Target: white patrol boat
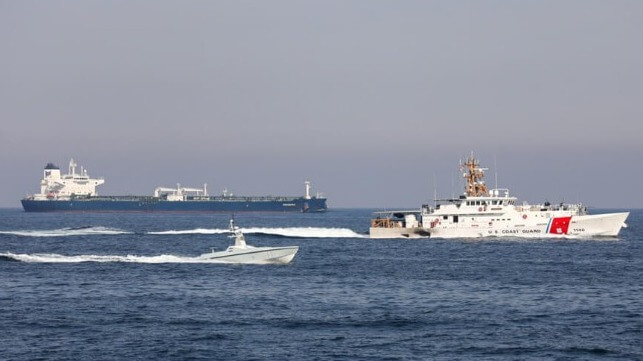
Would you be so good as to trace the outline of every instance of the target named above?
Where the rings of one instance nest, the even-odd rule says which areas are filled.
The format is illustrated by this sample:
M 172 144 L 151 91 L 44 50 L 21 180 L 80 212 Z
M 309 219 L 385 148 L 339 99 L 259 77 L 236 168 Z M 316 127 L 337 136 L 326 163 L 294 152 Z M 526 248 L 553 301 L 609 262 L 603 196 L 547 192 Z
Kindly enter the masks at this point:
M 508 189 L 494 189 L 488 190 L 483 180 L 485 169 L 479 167 L 479 162 L 472 156 L 460 167 L 465 170 L 464 177 L 466 179 L 465 194 L 456 199 L 436 200 L 435 207 L 423 206 L 421 219 L 423 228 L 430 233 L 430 237 L 449 238 L 478 237 L 532 237 L 536 238 L 569 237 L 617 236 L 622 228 L 627 226 L 625 222 L 630 212 L 589 215 L 582 204 L 562 204 L 553 205 L 548 202 L 538 205 L 516 204 L 517 198 L 510 196 Z
M 235 244 L 229 247 L 224 251 L 215 252 L 214 249 L 210 253 L 202 254 L 199 258 L 210 260 L 214 260 L 227 263 L 260 264 L 287 264 L 293 260 L 298 250 L 298 246 L 276 247 L 254 247 L 246 244 L 245 238 L 240 228 L 234 225 L 234 220 L 230 220 L 229 230 L 233 234 L 229 237 L 235 238 Z

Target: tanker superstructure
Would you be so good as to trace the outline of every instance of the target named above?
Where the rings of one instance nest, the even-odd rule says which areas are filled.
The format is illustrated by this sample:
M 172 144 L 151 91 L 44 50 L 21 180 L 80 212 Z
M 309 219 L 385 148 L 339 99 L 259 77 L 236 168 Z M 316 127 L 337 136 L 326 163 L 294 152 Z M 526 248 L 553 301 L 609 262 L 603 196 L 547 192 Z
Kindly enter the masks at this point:
M 182 187 L 179 183 L 176 187 L 158 187 L 151 196 L 102 196 L 97 193 L 96 187 L 105 183 L 104 178 L 91 178 L 86 169 L 80 166 L 80 173 L 77 173 L 77 165 L 72 158 L 69 164 L 69 174 L 62 175 L 59 168 L 52 163 L 46 165 L 40 185 L 40 193 L 28 196 L 21 201 L 23 207 L 26 212 L 56 212 L 65 211 L 88 212 L 126 212 L 130 211 L 149 212 L 302 212 L 323 212 L 327 210 L 326 198 L 319 194 L 312 196 L 310 182 L 305 181 L 305 196 L 237 196 L 225 190 L 220 196 L 209 196 L 206 184 L 201 188 Z

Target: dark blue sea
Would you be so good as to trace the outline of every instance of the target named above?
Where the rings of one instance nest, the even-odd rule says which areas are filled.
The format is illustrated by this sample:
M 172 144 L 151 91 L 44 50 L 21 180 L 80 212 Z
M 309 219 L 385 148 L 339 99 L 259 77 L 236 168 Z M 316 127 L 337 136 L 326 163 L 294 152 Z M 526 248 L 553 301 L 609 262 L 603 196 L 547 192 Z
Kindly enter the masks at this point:
M 619 239 L 562 240 L 558 239 L 412 240 L 372 240 L 365 238 L 372 210 L 332 210 L 324 214 L 236 214 L 236 223 L 245 230 L 248 243 L 256 246 L 299 245 L 299 252 L 290 265 L 236 265 L 199 262 L 198 256 L 213 247 L 222 250 L 232 243 L 225 232 L 230 215 L 192 214 L 35 214 L 16 209 L 0 209 L 0 360 L 164 360 L 518 360 L 541 359 L 564 360 L 643 359 L 643 210 L 633 210 Z

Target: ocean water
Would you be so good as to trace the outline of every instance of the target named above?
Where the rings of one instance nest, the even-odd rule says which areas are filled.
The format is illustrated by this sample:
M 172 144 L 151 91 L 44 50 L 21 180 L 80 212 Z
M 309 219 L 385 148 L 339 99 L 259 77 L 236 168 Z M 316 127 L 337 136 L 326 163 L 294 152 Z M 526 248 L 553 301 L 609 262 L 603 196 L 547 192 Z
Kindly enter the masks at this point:
M 16 209 L 0 209 L 0 360 L 146 359 L 209 360 L 408 360 L 444 359 L 507 360 L 551 359 L 560 360 L 643 359 L 643 210 L 633 210 L 619 239 L 553 240 L 549 239 L 421 240 L 371 240 L 365 237 L 372 210 L 332 210 L 324 214 L 237 214 L 236 221 L 246 232 L 247 243 L 258 246 L 299 245 L 300 251 L 290 265 L 233 265 L 201 262 L 197 257 L 214 247 L 222 250 L 232 242 L 225 233 L 230 215 L 192 214 L 28 214 Z

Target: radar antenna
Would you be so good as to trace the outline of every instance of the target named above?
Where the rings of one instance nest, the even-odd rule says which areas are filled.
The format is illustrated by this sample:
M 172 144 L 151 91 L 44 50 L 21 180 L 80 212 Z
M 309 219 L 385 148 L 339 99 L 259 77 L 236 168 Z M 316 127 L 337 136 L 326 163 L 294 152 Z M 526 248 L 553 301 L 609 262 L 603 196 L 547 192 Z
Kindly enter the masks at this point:
M 461 170 L 467 171 L 463 175 L 466 181 L 465 190 L 465 194 L 470 197 L 488 196 L 488 190 L 483 180 L 484 176 L 484 171 L 487 168 L 479 168 L 479 161 L 474 158 L 473 153 L 471 155 L 461 166 Z

